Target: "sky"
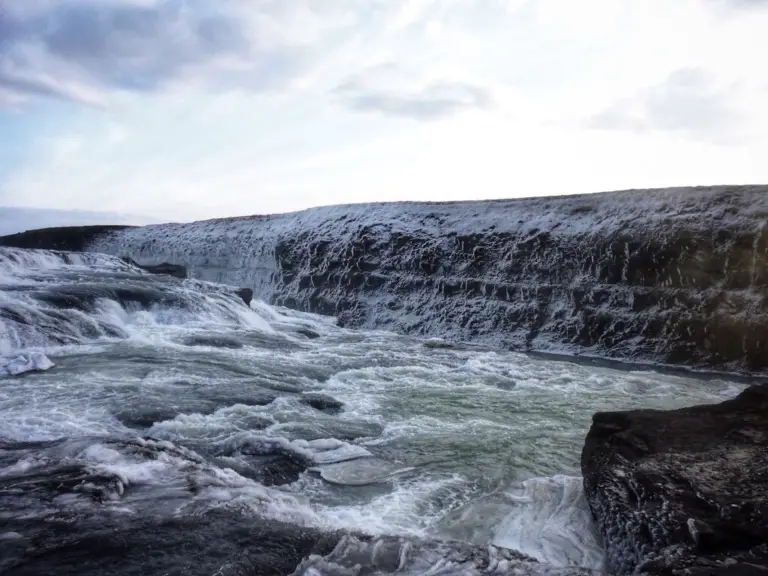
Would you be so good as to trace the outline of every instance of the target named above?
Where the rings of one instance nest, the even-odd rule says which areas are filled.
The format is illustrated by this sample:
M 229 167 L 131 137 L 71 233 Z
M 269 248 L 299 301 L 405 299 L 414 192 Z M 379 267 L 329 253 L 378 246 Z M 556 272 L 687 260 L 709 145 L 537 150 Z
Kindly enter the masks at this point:
M 0 206 L 121 213 L 172 221 L 292 211 L 318 205 L 395 200 L 461 200 L 591 192 L 632 188 L 768 182 L 768 34 L 768 0 L 263 0 L 0 0 Z

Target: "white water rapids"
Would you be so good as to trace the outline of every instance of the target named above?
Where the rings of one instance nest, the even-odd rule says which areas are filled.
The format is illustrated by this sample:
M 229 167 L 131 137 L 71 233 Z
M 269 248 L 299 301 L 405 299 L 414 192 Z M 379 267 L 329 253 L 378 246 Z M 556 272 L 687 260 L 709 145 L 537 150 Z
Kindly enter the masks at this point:
M 328 318 L 272 307 L 256 300 L 247 308 L 230 287 L 152 276 L 111 257 L 0 249 L 0 476 L 0 482 L 67 464 L 82 466 L 92 476 L 77 489 L 41 504 L 33 498 L 4 499 L 0 522 L 17 515 L 41 519 L 95 505 L 105 514 L 168 515 L 218 507 L 329 530 L 342 528 L 377 535 L 450 540 L 515 549 L 556 567 L 602 568 L 603 554 L 580 485 L 579 455 L 593 412 L 637 407 L 672 408 L 734 397 L 744 385 L 725 378 L 542 357 L 401 336 L 391 333 L 340 329 Z M 30 372 L 5 370 L 20 358 L 28 358 Z M 323 574 L 319 562 L 307 563 L 305 574 Z M 90 500 L 95 490 L 100 494 L 98 505 Z

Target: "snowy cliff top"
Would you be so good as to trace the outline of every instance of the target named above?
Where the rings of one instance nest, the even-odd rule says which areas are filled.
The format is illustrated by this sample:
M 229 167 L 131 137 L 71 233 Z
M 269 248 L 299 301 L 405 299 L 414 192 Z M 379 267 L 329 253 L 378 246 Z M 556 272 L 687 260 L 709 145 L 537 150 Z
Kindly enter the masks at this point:
M 750 229 L 758 222 L 768 219 L 768 186 L 729 186 L 633 190 L 586 195 L 499 200 L 456 202 L 405 202 L 343 205 L 314 208 L 292 213 L 215 219 L 184 224 L 160 224 L 121 232 L 121 236 L 135 239 L 178 234 L 181 230 L 224 237 L 239 237 L 255 229 L 261 234 L 277 235 L 310 229 L 340 239 L 363 228 L 383 228 L 392 232 L 438 235 L 462 235 L 492 231 L 517 233 L 527 231 L 554 232 L 565 235 L 618 231 L 627 228 L 653 229 L 660 225 L 667 229 L 683 222 L 687 228 L 705 230 L 714 227 L 745 225 Z

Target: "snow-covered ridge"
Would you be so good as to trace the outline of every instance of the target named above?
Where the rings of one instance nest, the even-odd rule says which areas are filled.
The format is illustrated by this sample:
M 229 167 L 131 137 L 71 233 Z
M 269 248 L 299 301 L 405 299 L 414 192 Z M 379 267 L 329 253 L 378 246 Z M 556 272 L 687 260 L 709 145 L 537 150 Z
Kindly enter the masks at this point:
M 246 217 L 128 229 L 100 236 L 88 249 L 132 258 L 142 264 L 172 263 L 186 265 L 192 277 L 251 288 L 264 300 L 305 310 L 336 315 L 346 324 L 476 341 L 494 345 L 736 369 L 762 370 L 768 366 L 768 336 L 765 291 L 768 281 L 768 186 L 750 186 L 626 191 L 594 195 L 483 202 L 366 204 L 320 208 L 284 215 Z

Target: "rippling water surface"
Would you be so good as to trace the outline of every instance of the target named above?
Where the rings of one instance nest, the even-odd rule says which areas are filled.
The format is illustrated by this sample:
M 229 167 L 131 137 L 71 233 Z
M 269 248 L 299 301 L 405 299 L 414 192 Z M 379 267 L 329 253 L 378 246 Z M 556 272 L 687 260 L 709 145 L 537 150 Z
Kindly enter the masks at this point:
M 294 312 L 255 301 L 249 309 L 226 287 L 147 275 L 115 259 L 93 255 L 79 257 L 6 250 L 0 254 L 0 350 L 6 366 L 23 352 L 42 351 L 56 365 L 46 371 L 0 376 L 0 540 L 18 543 L 4 567 L 21 570 L 29 548 L 43 545 L 33 528 L 68 518 L 177 518 L 217 509 L 236 510 L 240 517 L 267 518 L 324 530 L 347 529 L 377 535 L 448 540 L 515 549 L 554 566 L 601 568 L 604 554 L 588 513 L 580 481 L 579 454 L 594 411 L 643 407 L 672 408 L 734 397 L 743 385 L 723 379 L 588 364 L 416 339 L 383 332 L 352 331 L 335 327 L 333 319 Z M 446 555 L 431 549 L 422 558 Z M 318 566 L 303 573 L 324 573 Z

